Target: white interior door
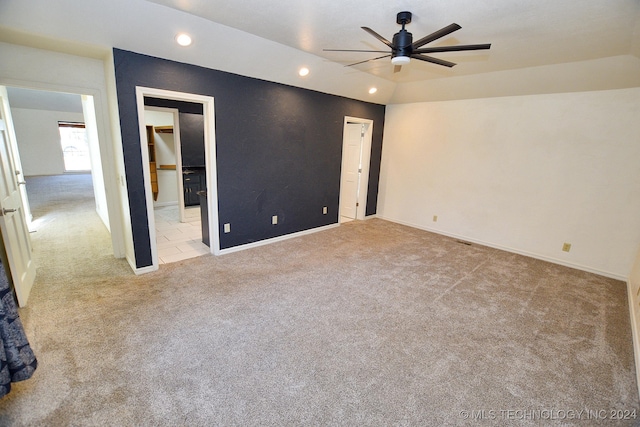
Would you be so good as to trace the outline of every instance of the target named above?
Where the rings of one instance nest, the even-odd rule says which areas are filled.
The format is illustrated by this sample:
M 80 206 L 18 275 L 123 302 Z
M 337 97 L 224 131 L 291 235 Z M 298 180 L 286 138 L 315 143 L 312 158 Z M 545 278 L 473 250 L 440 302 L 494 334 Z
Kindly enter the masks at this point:
M 0 214 L 0 227 L 6 251 L 12 278 L 19 306 L 24 307 L 27 303 L 28 297 L 36 275 L 36 269 L 32 257 L 32 247 L 20 196 L 19 186 L 16 178 L 18 174 L 13 165 L 12 152 L 8 138 L 5 122 L 0 112 Z
M 363 125 L 358 123 L 347 123 L 344 130 L 342 171 L 341 175 L 340 198 L 341 209 L 340 210 L 340 216 L 350 219 L 355 219 L 357 215 L 358 194 L 359 184 L 359 178 L 361 167 L 363 130 Z
M 5 86 L 0 86 L 0 107 L 2 110 L 1 118 L 5 120 L 6 131 L 5 138 L 8 138 L 11 151 L 13 155 L 13 166 L 15 169 L 17 182 L 18 182 L 20 191 L 22 206 L 28 228 L 31 229 L 33 219 L 28 200 L 26 189 L 26 183 L 21 162 L 11 114 L 11 111 L 7 91 Z

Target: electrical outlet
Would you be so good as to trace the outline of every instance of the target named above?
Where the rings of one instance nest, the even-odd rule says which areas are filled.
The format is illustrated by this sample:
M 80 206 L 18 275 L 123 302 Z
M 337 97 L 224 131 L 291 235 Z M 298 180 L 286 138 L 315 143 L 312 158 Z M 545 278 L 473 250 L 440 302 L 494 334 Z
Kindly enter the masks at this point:
M 562 251 L 566 252 L 570 252 L 571 246 L 571 244 L 569 243 L 564 243 L 562 249 Z
M 435 214 L 433 217 L 433 222 L 437 222 L 438 218 L 437 214 L 436 216 Z
M 230 233 L 230 223 L 225 223 L 224 226 L 224 233 Z
M 326 206 L 324 206 L 322 211 L 324 215 L 326 215 L 328 211 Z
M 273 225 L 277 225 L 278 223 L 278 219 L 277 215 L 273 215 L 275 216 L 272 216 L 272 223 Z

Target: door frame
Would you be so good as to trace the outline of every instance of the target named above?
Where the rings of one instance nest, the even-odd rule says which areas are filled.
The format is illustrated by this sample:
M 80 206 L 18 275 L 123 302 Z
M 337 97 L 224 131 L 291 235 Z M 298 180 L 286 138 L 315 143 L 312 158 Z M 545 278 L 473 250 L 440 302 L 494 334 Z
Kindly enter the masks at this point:
M 205 147 L 205 163 L 207 192 L 207 209 L 209 225 L 210 254 L 220 255 L 219 223 L 217 207 L 218 203 L 216 150 L 215 133 L 215 113 L 213 97 L 188 93 L 148 87 L 136 86 L 136 100 L 137 106 L 144 181 L 150 244 L 152 256 L 152 266 L 144 268 L 144 272 L 158 270 L 159 264 L 155 225 L 155 219 L 153 209 L 153 200 L 151 188 L 150 171 L 148 149 L 146 143 L 146 130 L 144 116 L 145 104 L 144 106 L 144 96 L 172 100 L 203 104 Z
M 374 121 L 370 119 L 358 118 L 345 115 L 343 125 L 343 135 L 342 152 L 344 158 L 344 151 L 346 142 L 345 137 L 347 124 L 364 124 L 368 126 L 364 136 L 361 147 L 362 169 L 360 173 L 359 180 L 357 202 L 359 208 L 362 207 L 362 209 L 356 209 L 356 220 L 361 220 L 365 219 L 366 210 L 367 194 L 369 179 L 370 164 L 372 140 Z M 343 200 L 340 196 L 338 211 L 338 223 L 340 223 L 340 216 Z M 341 167 L 340 186 L 341 188 L 345 172 L 344 167 Z
M 12 87 L 28 89 L 39 91 L 58 92 L 80 95 L 88 95 L 93 97 L 95 114 L 98 136 L 99 149 L 105 190 L 112 250 L 115 258 L 127 258 L 127 246 L 130 245 L 133 249 L 133 242 L 131 234 L 125 235 L 125 225 L 123 219 L 123 210 L 128 212 L 128 201 L 121 198 L 120 184 L 124 185 L 124 175 L 119 176 L 118 169 L 124 170 L 124 164 L 121 157 L 115 157 L 113 143 L 120 144 L 119 140 L 112 139 L 107 104 L 107 96 L 98 89 L 85 87 L 77 85 L 62 85 L 36 80 L 17 80 L 0 76 L 0 85 L 7 87 Z

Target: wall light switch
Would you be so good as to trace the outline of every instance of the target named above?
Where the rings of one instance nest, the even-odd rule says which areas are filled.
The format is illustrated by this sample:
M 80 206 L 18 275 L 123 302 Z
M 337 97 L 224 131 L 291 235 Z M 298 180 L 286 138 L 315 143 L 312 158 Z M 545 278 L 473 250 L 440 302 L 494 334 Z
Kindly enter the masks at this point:
M 322 211 L 325 216 L 327 213 L 327 208 L 325 205 L 323 208 L 323 211 Z
M 230 233 L 230 223 L 225 223 L 224 226 L 224 233 Z
M 273 225 L 277 225 L 278 221 L 278 219 L 277 215 L 273 215 L 275 216 L 272 216 L 272 223 Z

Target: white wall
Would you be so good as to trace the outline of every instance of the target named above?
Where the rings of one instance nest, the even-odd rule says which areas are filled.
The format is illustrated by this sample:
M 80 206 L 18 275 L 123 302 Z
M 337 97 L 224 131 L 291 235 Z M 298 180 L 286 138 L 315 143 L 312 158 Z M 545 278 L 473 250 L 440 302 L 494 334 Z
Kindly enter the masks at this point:
M 84 122 L 84 116 L 80 113 L 61 112 L 57 111 L 12 108 L 12 113 L 18 145 L 25 176 L 63 174 L 65 171 L 63 157 L 60 144 L 60 137 L 58 125 L 58 121 Z
M 108 215 L 106 192 L 104 181 L 104 176 L 101 161 L 99 139 L 95 114 L 95 104 L 92 96 L 81 95 L 83 113 L 91 163 L 91 171 L 96 211 L 108 230 L 111 231 Z
M 608 91 L 539 95 L 409 104 L 387 106 L 378 210 L 379 217 L 623 279 L 628 277 L 640 240 L 640 90 L 636 88 Z M 564 241 L 573 244 L 570 253 L 561 251 Z

